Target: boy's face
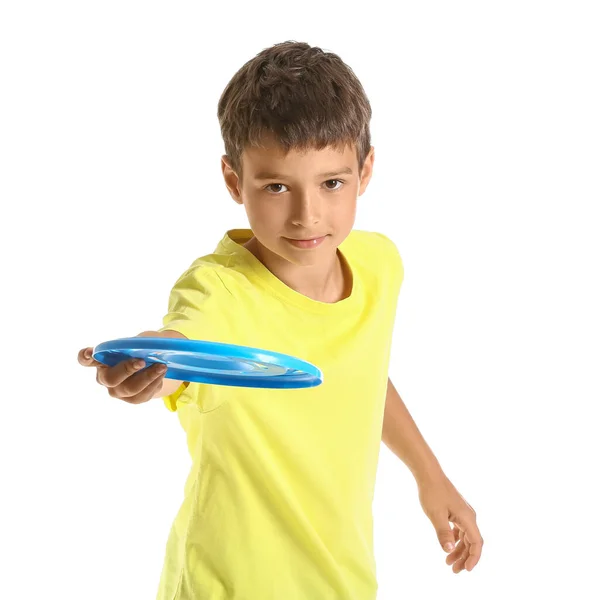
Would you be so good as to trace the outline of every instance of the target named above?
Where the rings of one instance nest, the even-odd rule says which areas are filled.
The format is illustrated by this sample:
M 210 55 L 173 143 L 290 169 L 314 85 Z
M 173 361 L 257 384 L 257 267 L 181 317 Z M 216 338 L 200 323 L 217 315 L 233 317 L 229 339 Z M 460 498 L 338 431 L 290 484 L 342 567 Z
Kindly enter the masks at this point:
M 251 228 L 259 243 L 280 257 L 296 265 L 310 265 L 327 263 L 350 232 L 355 222 L 357 198 L 364 193 L 372 174 L 374 151 L 372 147 L 363 167 L 361 177 L 358 173 L 358 163 L 355 148 L 350 145 L 339 151 L 328 148 L 300 153 L 292 150 L 286 156 L 279 146 L 269 139 L 265 148 L 248 147 L 242 154 L 243 178 L 241 183 L 227 161 L 226 155 L 222 157 L 222 168 L 227 188 L 235 201 L 244 205 Z M 311 242 L 303 241 L 317 238 Z

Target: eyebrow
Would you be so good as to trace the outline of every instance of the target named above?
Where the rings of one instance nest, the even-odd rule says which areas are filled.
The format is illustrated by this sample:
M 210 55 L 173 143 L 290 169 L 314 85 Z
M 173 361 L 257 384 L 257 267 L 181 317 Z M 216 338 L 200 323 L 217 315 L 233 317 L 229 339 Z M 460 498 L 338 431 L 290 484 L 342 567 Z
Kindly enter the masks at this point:
M 278 173 L 266 172 L 258 172 L 254 177 L 255 180 L 280 179 L 288 179 L 291 178 L 287 175 Z M 353 174 L 352 168 L 346 167 L 337 171 L 326 172 L 317 174 L 317 177 L 321 177 L 328 178 L 333 177 L 344 174 Z

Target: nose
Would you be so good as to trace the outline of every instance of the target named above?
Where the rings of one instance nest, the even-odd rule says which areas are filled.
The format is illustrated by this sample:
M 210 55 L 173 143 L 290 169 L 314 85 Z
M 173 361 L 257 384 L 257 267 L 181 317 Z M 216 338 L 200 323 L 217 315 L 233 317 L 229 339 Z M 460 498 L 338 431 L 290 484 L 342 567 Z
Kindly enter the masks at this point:
M 293 225 L 300 226 L 307 228 L 317 225 L 321 217 L 321 201 L 315 193 L 305 191 L 298 194 L 294 194 L 292 200 L 292 216 L 291 220 Z

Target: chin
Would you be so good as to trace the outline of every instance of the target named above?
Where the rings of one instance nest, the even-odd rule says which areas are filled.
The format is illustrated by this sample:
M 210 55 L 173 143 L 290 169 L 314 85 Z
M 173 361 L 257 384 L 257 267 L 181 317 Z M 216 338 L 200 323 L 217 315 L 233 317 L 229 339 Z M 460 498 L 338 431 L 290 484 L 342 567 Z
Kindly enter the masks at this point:
M 313 254 L 308 256 L 295 256 L 287 257 L 288 261 L 297 266 L 312 266 L 318 263 L 321 257 Z
M 283 242 L 279 252 L 279 254 L 294 264 L 299 265 L 313 265 L 320 261 L 322 257 L 336 253 L 336 246 L 332 244 L 329 236 L 320 247 L 317 247 L 306 249 L 294 247 L 288 242 Z

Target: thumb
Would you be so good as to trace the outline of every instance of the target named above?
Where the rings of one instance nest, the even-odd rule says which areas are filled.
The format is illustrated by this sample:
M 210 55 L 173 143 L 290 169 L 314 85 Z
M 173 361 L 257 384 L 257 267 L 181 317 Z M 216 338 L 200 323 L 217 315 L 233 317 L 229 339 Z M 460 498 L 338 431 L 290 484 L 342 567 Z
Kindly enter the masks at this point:
M 83 366 L 92 367 L 103 366 L 101 363 L 93 359 L 93 350 L 92 346 L 87 348 L 84 348 L 79 351 L 78 356 L 78 362 Z
M 437 534 L 438 540 L 444 551 L 451 552 L 455 547 L 455 537 L 453 529 L 451 529 L 450 524 L 447 517 L 445 516 L 441 518 L 437 518 L 432 521 Z

